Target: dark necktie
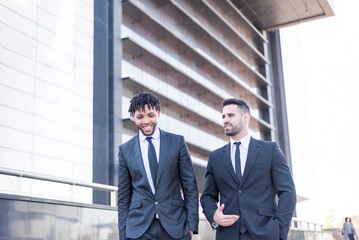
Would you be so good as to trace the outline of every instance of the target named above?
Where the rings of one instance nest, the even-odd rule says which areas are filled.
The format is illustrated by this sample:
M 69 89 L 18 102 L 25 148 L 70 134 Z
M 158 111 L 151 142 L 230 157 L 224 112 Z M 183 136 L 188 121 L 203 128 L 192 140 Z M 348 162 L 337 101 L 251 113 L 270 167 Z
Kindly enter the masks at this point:
M 148 156 L 150 168 L 151 173 L 154 186 L 155 186 L 157 174 L 157 170 L 158 164 L 156 156 L 156 152 L 155 151 L 154 146 L 151 140 L 153 138 L 151 137 L 146 137 L 146 139 L 148 142 L 149 143 L 148 148 Z
M 235 142 L 234 144 L 236 145 L 235 160 L 235 164 L 236 174 L 239 181 L 241 181 L 242 174 L 241 171 L 241 166 L 240 155 L 240 151 L 239 147 L 241 143 L 242 142 Z

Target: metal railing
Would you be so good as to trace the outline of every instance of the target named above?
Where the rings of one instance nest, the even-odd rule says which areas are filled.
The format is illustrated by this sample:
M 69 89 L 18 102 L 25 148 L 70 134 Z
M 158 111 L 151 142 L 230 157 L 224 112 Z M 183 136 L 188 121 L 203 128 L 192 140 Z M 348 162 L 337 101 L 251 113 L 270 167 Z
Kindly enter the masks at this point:
M 323 231 L 323 229 L 324 225 L 320 223 L 313 222 L 300 219 L 293 217 L 291 223 L 291 229 L 296 230 L 314 231 Z
M 109 191 L 110 193 L 110 205 L 116 207 L 116 197 L 117 187 L 109 185 L 82 181 L 65 178 L 30 172 L 5 168 L 0 167 L 0 174 L 15 176 L 21 178 L 27 178 L 37 180 L 41 180 L 45 181 L 71 185 L 72 186 L 76 186 L 85 187 L 93 189 Z M 291 223 L 291 229 L 295 230 L 318 231 L 323 231 L 324 224 L 307 221 L 293 217 Z
M 109 191 L 110 193 L 110 205 L 115 207 L 116 205 L 116 195 L 117 187 L 109 185 L 90 182 L 76 180 L 72 179 L 64 178 L 53 176 L 42 174 L 29 172 L 5 168 L 0 167 L 0 174 L 7 175 L 15 176 L 21 178 L 27 178 L 37 180 L 41 180 L 50 182 L 54 182 L 58 183 L 67 184 L 72 186 L 76 186 L 85 187 L 93 189 Z

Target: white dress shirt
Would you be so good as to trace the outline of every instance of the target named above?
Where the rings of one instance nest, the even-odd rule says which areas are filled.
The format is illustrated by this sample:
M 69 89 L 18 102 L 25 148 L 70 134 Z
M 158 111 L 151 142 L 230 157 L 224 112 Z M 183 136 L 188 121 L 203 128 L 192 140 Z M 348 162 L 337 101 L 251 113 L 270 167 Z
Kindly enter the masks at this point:
M 242 177 L 244 172 L 248 153 L 248 149 L 250 141 L 250 136 L 248 133 L 248 135 L 239 140 L 241 143 L 239 147 L 240 151 L 241 170 L 241 171 Z M 235 167 L 235 157 L 236 147 L 234 143 L 238 141 L 232 140 L 234 139 L 230 138 L 230 155 L 233 168 L 235 173 L 237 172 L 236 168 Z
M 149 143 L 146 139 L 146 137 L 150 137 L 148 136 L 144 135 L 139 129 L 139 140 L 142 158 L 148 181 L 152 191 L 154 195 L 155 193 L 155 189 L 154 184 L 151 173 L 148 156 L 148 149 Z M 158 126 L 153 133 L 153 134 L 149 136 L 152 137 L 152 143 L 154 146 L 154 150 L 155 148 L 157 162 L 159 163 L 160 140 L 160 132 L 158 128 Z

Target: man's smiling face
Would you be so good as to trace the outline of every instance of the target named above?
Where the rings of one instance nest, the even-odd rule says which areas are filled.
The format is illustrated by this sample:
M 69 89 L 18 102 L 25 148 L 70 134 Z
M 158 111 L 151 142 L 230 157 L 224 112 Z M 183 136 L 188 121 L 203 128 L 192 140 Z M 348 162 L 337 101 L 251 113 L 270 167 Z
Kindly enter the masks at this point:
M 154 108 L 150 108 L 149 105 L 146 105 L 144 111 L 140 110 L 137 110 L 133 115 L 132 113 L 132 117 L 136 125 L 143 134 L 148 136 L 152 134 L 155 130 L 157 126 L 159 117 L 160 117 L 160 111 L 156 111 L 156 109 Z

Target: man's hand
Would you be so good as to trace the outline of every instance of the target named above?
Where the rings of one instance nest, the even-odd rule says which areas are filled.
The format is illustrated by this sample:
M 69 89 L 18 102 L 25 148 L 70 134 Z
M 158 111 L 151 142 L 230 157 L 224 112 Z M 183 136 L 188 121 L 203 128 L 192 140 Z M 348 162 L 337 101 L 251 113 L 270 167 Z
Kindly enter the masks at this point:
M 193 232 L 194 231 L 190 230 L 191 238 L 192 240 L 193 236 Z
M 237 215 L 225 215 L 223 214 L 224 204 L 222 204 L 216 211 L 213 217 L 213 221 L 218 224 L 225 227 L 228 226 L 230 226 L 234 223 L 239 219 L 239 216 Z

